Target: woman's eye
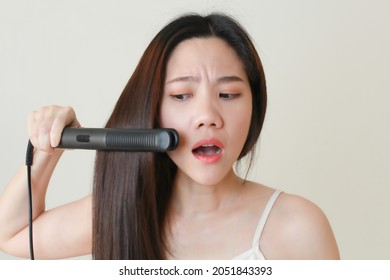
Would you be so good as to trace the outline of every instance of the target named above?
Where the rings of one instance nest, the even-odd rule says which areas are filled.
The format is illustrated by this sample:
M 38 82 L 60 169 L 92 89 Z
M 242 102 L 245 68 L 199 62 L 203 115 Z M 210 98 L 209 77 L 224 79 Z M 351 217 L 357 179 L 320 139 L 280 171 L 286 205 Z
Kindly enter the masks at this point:
M 184 101 L 190 98 L 191 95 L 189 94 L 175 94 L 170 96 L 175 100 L 180 101 Z
M 231 100 L 239 97 L 242 94 L 236 93 L 219 93 L 219 97 L 224 100 Z

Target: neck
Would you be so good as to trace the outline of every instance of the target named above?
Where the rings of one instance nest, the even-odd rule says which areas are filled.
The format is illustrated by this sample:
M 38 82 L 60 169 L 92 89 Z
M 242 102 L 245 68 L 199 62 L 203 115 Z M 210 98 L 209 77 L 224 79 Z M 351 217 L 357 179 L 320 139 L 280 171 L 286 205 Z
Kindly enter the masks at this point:
M 171 206 L 173 211 L 177 214 L 182 215 L 186 215 L 209 214 L 230 206 L 237 197 L 239 189 L 243 186 L 243 180 L 235 174 L 233 170 L 230 170 L 226 176 L 216 185 L 202 185 L 195 182 L 185 174 L 179 171 L 175 179 Z

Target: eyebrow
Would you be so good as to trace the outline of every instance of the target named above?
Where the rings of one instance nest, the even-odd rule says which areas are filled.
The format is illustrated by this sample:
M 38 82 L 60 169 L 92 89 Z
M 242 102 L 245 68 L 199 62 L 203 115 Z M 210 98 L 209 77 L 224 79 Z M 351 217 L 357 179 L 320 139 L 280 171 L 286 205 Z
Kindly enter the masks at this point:
M 199 82 L 199 78 L 192 76 L 180 76 L 182 77 L 177 77 L 173 79 L 166 82 L 165 84 L 168 84 L 178 82 L 186 82 L 190 81 L 190 82 L 194 81 L 195 82 Z M 217 83 L 219 84 L 222 83 L 237 82 L 241 82 L 245 81 L 241 78 L 237 76 L 232 75 L 230 76 L 223 76 L 217 79 Z
M 194 82 L 199 81 L 199 79 L 193 76 L 184 76 L 180 77 L 177 77 L 173 79 L 166 82 L 165 84 L 168 84 L 177 82 L 181 82 L 196 81 Z
M 241 82 L 245 81 L 241 78 L 237 76 L 224 76 L 217 79 L 218 83 L 222 83 L 235 82 Z

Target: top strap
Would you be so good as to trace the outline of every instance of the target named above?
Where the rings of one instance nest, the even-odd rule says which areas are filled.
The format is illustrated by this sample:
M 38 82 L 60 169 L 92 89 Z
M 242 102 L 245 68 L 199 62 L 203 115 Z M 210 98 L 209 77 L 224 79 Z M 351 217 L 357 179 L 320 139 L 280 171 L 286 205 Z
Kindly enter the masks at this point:
M 255 232 L 254 238 L 252 243 L 254 248 L 256 252 L 260 252 L 260 238 L 263 232 L 266 222 L 273 207 L 278 197 L 282 192 L 283 191 L 277 190 L 276 189 L 269 199 L 264 209 Z

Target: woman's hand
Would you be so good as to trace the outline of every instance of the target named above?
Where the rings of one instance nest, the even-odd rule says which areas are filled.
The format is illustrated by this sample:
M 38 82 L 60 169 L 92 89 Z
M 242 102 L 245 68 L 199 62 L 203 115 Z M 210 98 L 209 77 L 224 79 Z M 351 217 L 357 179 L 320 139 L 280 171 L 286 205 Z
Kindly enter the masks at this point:
M 51 106 L 45 106 L 36 111 L 31 112 L 28 119 L 28 136 L 35 149 L 43 151 L 50 154 L 54 152 L 54 148 L 57 147 L 60 142 L 62 132 L 65 127 L 80 127 L 80 124 L 72 107 L 62 107 L 53 105 Z

